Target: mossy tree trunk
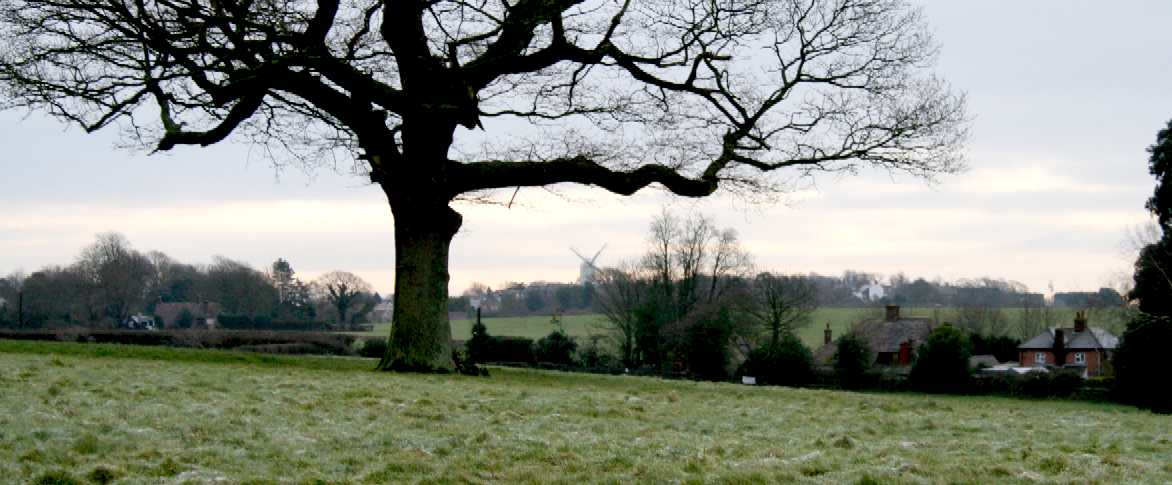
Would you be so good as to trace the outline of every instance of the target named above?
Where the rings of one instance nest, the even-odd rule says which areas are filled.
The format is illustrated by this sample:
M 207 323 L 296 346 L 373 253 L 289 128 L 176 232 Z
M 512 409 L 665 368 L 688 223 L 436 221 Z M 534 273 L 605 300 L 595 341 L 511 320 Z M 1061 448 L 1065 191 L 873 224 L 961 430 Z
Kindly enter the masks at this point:
M 451 372 L 454 368 L 450 347 L 451 333 L 448 313 L 449 253 L 451 240 L 461 225 L 462 216 L 444 202 L 420 204 L 397 197 L 391 201 L 394 216 L 396 272 L 393 319 L 388 351 L 378 366 L 383 370 L 427 372 Z

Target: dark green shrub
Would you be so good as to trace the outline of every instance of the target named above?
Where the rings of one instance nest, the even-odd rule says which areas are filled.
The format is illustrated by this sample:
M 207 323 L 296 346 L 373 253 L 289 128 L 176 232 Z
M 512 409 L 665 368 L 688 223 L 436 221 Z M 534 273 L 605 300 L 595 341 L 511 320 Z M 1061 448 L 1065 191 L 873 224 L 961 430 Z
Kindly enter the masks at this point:
M 977 334 L 970 335 L 971 351 L 972 355 L 993 355 L 1000 362 L 1004 362 L 1017 361 L 1019 357 L 1017 346 L 1022 342 L 1020 340 L 1005 336 L 992 336 Z
M 486 353 L 484 362 L 520 363 L 531 364 L 536 362 L 532 349 L 534 340 L 520 337 L 492 337 Z
M 471 338 L 465 342 L 466 355 L 465 359 L 472 363 L 486 363 L 490 362 L 503 363 L 513 363 L 534 364 L 536 361 L 533 350 L 533 340 L 519 337 L 494 337 L 488 334 L 483 324 L 479 322 L 473 326 Z
M 833 359 L 835 373 L 841 386 L 848 389 L 856 389 L 862 387 L 866 381 L 866 374 L 870 367 L 873 360 L 873 356 L 866 342 L 860 337 L 852 333 L 846 333 L 837 340 L 835 353 Z
M 486 326 L 478 319 L 471 329 L 471 338 L 465 343 L 468 361 L 477 362 L 486 362 L 491 344 L 492 337 L 488 334 Z
M 1021 396 L 1040 398 L 1047 397 L 1052 395 L 1051 386 L 1051 377 L 1049 373 L 1035 372 L 1026 375 L 1017 380 L 1011 387 L 1011 394 Z
M 1099 390 L 1110 390 L 1115 388 L 1115 376 L 1098 376 L 1089 378 L 1084 381 L 1084 387 Z
M 969 360 L 971 353 L 968 337 L 957 328 L 946 323 L 936 328 L 930 335 L 925 343 L 920 346 L 911 371 L 910 381 L 918 389 L 929 392 L 963 392 L 968 389 L 970 378 Z
M 794 334 L 783 335 L 777 345 L 767 345 L 753 350 L 737 374 L 755 377 L 758 383 L 768 385 L 802 386 L 811 382 L 813 376 L 812 367 L 812 353 Z
M 971 380 L 969 391 L 980 394 L 997 394 L 1013 396 L 1040 398 L 1060 398 L 1065 399 L 1080 396 L 1085 386 L 1085 381 L 1079 372 L 1072 370 L 1058 370 L 1050 372 L 1034 372 L 1023 375 L 1012 374 L 980 375 Z
M 535 359 L 539 362 L 544 362 L 567 366 L 575 365 L 574 355 L 577 349 L 577 343 L 562 330 L 558 329 L 545 336 L 534 343 L 533 352 Z
M 1079 372 L 1074 370 L 1060 370 L 1051 374 L 1050 381 L 1050 397 L 1067 398 L 1075 397 L 1083 386 L 1084 381 Z
M 638 318 L 650 318 L 640 325 L 647 334 L 636 338 L 636 349 L 645 365 L 657 367 L 664 377 L 689 377 L 697 379 L 720 381 L 727 380 L 734 369 L 730 369 L 732 331 L 734 327 L 733 314 L 730 305 L 714 303 L 697 306 L 678 321 L 669 321 L 670 314 L 655 308 L 642 309 Z M 658 348 L 649 352 L 657 340 Z
M 622 367 L 621 363 L 617 357 L 606 350 L 600 342 L 601 336 L 595 335 L 590 338 L 590 343 L 583 348 L 579 350 L 578 354 L 581 365 L 590 372 L 607 372 L 616 370 L 621 371 Z
M 376 338 L 366 338 L 361 340 L 361 346 L 358 350 L 358 354 L 364 357 L 373 358 L 381 358 L 386 354 L 388 347 L 388 338 L 374 337 Z
M 1167 385 L 1168 379 L 1165 355 L 1167 342 L 1172 342 L 1172 318 L 1138 314 L 1130 320 L 1118 346 L 1112 362 L 1115 373 L 1115 390 L 1117 397 L 1125 402 L 1163 414 L 1172 414 L 1172 389 Z

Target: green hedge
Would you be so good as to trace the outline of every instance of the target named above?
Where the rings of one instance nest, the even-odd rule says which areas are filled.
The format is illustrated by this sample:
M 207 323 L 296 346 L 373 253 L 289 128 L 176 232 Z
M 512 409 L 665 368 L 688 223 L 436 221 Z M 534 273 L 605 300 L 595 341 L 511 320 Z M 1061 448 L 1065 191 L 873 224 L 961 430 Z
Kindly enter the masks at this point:
M 0 339 L 56 341 L 91 343 L 114 343 L 118 344 L 222 349 L 278 353 L 316 354 L 323 355 L 353 355 L 352 345 L 356 337 L 348 335 L 317 332 L 266 331 L 260 330 L 175 330 L 153 331 L 87 329 L 82 327 L 51 330 L 0 330 Z

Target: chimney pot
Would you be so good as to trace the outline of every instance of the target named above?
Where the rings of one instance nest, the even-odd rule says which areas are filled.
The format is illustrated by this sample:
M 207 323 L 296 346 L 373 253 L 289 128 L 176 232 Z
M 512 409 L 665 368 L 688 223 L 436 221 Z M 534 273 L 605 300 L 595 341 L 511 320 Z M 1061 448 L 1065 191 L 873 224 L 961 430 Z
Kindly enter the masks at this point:
M 886 321 L 891 322 L 898 321 L 900 318 L 900 305 L 886 305 Z

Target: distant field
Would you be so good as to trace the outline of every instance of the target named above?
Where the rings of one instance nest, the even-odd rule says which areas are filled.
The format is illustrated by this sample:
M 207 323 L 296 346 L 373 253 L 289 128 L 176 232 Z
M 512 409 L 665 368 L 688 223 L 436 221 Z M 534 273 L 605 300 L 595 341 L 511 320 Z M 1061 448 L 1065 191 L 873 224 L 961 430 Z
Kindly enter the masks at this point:
M 89 344 L 0 341 L 0 483 L 230 484 L 545 483 L 812 483 L 1169 483 L 1172 479 L 1172 420 L 1121 405 L 998 398 L 840 392 L 494 368 L 488 378 L 378 373 L 369 359 L 271 356 L 203 350 Z
M 552 317 L 547 316 L 505 317 L 483 318 L 482 320 L 490 335 L 501 336 L 516 336 L 537 339 L 547 335 L 553 331 L 554 327 L 550 322 Z M 606 333 L 605 324 L 605 318 L 599 314 L 590 314 L 586 315 L 562 315 L 561 320 L 566 332 L 572 336 L 581 337 Z M 453 339 L 463 340 L 470 339 L 473 320 L 451 320 Z M 376 324 L 373 332 L 367 332 L 360 334 L 366 336 L 388 336 L 390 331 L 390 323 Z
M 883 308 L 873 307 L 869 308 L 819 308 L 814 313 L 811 324 L 799 330 L 799 336 L 809 347 L 816 349 L 822 345 L 826 326 L 829 322 L 833 339 L 848 331 L 854 323 L 864 318 L 883 318 Z M 500 336 L 516 336 L 537 339 L 549 334 L 554 329 L 550 322 L 550 315 L 521 317 L 494 317 L 482 319 L 490 334 Z M 609 331 L 605 317 L 600 314 L 562 316 L 562 322 L 568 334 L 578 337 L 605 334 Z M 903 316 L 936 318 L 946 322 L 956 322 L 956 309 L 943 307 L 939 308 L 904 308 L 900 310 Z M 1076 310 L 1072 308 L 1050 309 L 1051 325 L 1071 325 Z M 453 339 L 464 340 L 470 337 L 472 321 L 463 319 L 451 321 Z M 1117 334 L 1121 333 L 1122 323 L 1112 320 L 1096 319 L 1092 315 L 1092 325 L 1105 327 Z M 365 336 L 389 336 L 390 323 L 376 324 L 374 331 L 359 334 Z M 1021 309 L 1008 308 L 1002 311 L 1011 323 L 1020 317 Z
M 822 344 L 824 327 L 828 321 L 835 337 L 851 327 L 853 323 L 868 316 L 881 316 L 882 309 L 846 308 L 821 308 L 816 310 L 812 319 L 812 324 L 800 330 L 798 334 L 807 345 L 816 348 Z M 550 316 L 528 316 L 526 317 L 494 317 L 482 319 L 490 334 L 501 336 L 516 336 L 537 339 L 549 334 L 554 329 L 550 322 Z M 563 325 L 570 335 L 578 337 L 587 337 L 591 335 L 605 335 L 610 331 L 604 316 L 599 314 L 561 316 Z M 464 319 L 451 321 L 453 338 L 457 340 L 465 340 L 470 337 L 473 321 Z M 360 334 L 366 336 L 389 336 L 390 323 L 376 324 L 373 331 Z M 903 314 L 913 316 L 931 316 L 931 309 L 906 309 Z

